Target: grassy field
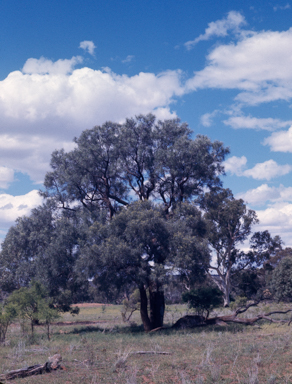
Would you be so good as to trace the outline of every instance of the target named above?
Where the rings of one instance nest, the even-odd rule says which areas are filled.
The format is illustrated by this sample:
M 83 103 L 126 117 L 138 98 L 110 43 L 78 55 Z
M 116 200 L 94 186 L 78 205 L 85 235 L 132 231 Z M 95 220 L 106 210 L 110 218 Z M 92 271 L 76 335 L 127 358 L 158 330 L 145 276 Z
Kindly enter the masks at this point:
M 23 335 L 18 324 L 11 326 L 8 332 L 6 345 L 0 347 L 0 359 L 1 373 L 46 361 L 48 357 L 59 352 L 63 358 L 63 369 L 44 375 L 9 381 L 10 383 L 67 384 L 125 383 L 129 384 L 142 383 L 234 383 L 292 383 L 292 326 L 273 324 L 263 322 L 251 327 L 235 325 L 176 331 L 170 330 L 146 334 L 142 331 L 139 313 L 133 314 L 131 326 L 121 322 L 120 306 L 89 306 L 83 305 L 78 316 L 66 314 L 52 328 L 52 336 L 50 342 L 46 338 L 45 329 L 40 326 L 36 328 L 36 335 L 34 339 L 28 335 Z M 165 322 L 170 325 L 187 312 L 186 306 L 175 305 L 167 308 Z M 259 311 L 266 311 L 271 308 L 255 308 L 246 316 L 253 316 Z M 153 352 L 151 354 L 140 354 L 141 351 Z M 158 354 L 164 351 L 168 354 Z

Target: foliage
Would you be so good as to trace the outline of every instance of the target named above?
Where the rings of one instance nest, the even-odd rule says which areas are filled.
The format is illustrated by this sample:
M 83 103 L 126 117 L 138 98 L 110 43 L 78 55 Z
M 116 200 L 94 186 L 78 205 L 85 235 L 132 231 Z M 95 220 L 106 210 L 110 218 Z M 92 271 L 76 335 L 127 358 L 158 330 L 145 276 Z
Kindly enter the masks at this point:
M 73 151 L 67 153 L 63 150 L 55 151 L 52 155 L 51 163 L 52 171 L 46 174 L 44 184 L 47 190 L 42 194 L 46 198 L 50 197 L 61 207 L 68 209 L 75 209 L 77 201 L 92 213 L 102 209 L 106 210 L 110 218 L 119 211 L 120 207 L 127 206 L 133 199 L 143 201 L 152 198 L 164 204 L 165 210 L 169 211 L 176 203 L 191 199 L 204 192 L 205 185 L 210 188 L 221 185 L 219 177 L 223 172 L 222 162 L 229 151 L 219 142 L 212 143 L 206 136 L 198 136 L 194 141 L 191 137 L 192 132 L 185 123 L 180 123 L 180 119 L 157 121 L 152 114 L 144 116 L 140 115 L 135 118 L 129 119 L 122 125 L 110 122 L 83 132 L 80 137 L 75 139 L 76 147 Z
M 139 289 L 135 289 L 133 293 L 127 298 L 124 299 L 122 304 L 123 304 L 121 311 L 122 318 L 124 322 L 129 322 L 132 315 L 135 311 L 140 309 L 140 294 Z
M 266 287 L 266 272 L 264 268 L 260 269 L 252 268 L 247 269 L 239 271 L 235 271 L 231 276 L 232 296 L 246 297 L 249 299 L 254 299 L 260 295 Z
M 48 298 L 48 293 L 44 286 L 37 282 L 33 282 L 30 287 L 24 287 L 14 291 L 9 297 L 8 300 L 9 305 L 14 306 L 16 312 L 19 318 L 24 321 L 29 319 L 31 328 L 32 335 L 34 331 L 34 325 L 40 321 L 44 320 L 48 326 L 51 322 L 51 321 L 59 317 L 59 313 L 57 309 L 52 306 L 52 301 Z M 48 339 L 49 337 L 49 327 L 48 329 Z
M 209 244 L 214 253 L 215 264 L 209 264 L 209 274 L 217 285 L 224 295 L 224 306 L 229 306 L 230 301 L 231 283 L 232 274 L 237 273 L 245 269 L 261 265 L 278 251 L 281 249 L 282 241 L 278 236 L 272 238 L 268 231 L 254 233 L 250 241 L 250 251 L 244 252 L 237 247 L 250 236 L 252 228 L 258 221 L 255 211 L 247 209 L 246 205 L 242 199 L 235 199 L 232 193 L 229 189 L 218 189 L 205 194 L 200 200 L 202 208 L 206 211 L 204 217 L 208 224 L 208 238 Z M 216 275 L 211 275 L 210 270 L 216 271 Z
M 16 289 L 28 286 L 33 279 L 40 281 L 47 289 L 55 304 L 61 310 L 66 311 L 70 310 L 72 302 L 87 299 L 88 285 L 86 281 L 80 282 L 74 268 L 79 253 L 79 244 L 85 239 L 88 226 L 86 219 L 80 212 L 73 215 L 68 212 L 57 213 L 53 204 L 49 202 L 33 210 L 29 217 L 22 217 L 18 219 L 15 225 L 11 227 L 2 245 L 2 250 L 0 256 L 0 283 L 2 290 L 9 293 Z
M 234 302 L 233 300 L 230 305 L 230 308 L 234 311 L 239 308 L 242 307 L 246 306 L 248 300 L 247 297 L 243 296 L 237 296 Z
M 209 312 L 213 309 L 222 305 L 223 304 L 222 293 L 217 287 L 213 288 L 214 287 L 202 287 L 200 288 L 191 290 L 183 293 L 182 297 L 183 301 L 188 303 L 190 307 L 196 309 L 197 314 L 200 315 L 205 316 L 205 318 L 208 318 Z
M 66 153 L 63 149 L 53 152 L 51 160 L 51 170 L 44 179 L 45 191 L 40 192 L 45 199 L 45 204 L 33 210 L 30 216 L 19 218 L 15 226 L 11 228 L 3 244 L 0 260 L 1 286 L 7 292 L 27 287 L 33 279 L 40 281 L 47 288 L 58 309 L 69 310 L 71 303 L 89 299 L 89 278 L 93 278 L 93 283 L 116 296 L 122 288 L 136 283 L 146 300 L 146 289 L 150 290 L 150 311 L 157 324 L 163 322 L 164 302 L 163 284 L 167 279 L 167 272 L 175 271 L 190 284 L 191 280 L 198 279 L 205 271 L 205 263 L 208 253 L 203 237 L 205 230 L 199 211 L 189 203 L 208 189 L 221 187 L 220 175 L 224 172 L 222 163 L 229 150 L 221 143 L 200 135 L 193 139 L 192 132 L 186 123 L 181 123 L 179 119 L 159 121 L 151 114 L 128 119 L 122 125 L 110 122 L 82 132 L 79 138 L 75 138 L 75 149 Z M 130 208 L 135 201 L 145 202 L 152 201 L 151 208 Z M 189 228 L 184 222 L 190 223 Z
M 7 305 L 2 306 L 0 313 L 0 343 L 5 343 L 6 335 L 9 326 L 12 322 L 17 316 L 17 312 L 14 306 L 10 304 L 5 304 Z
M 292 257 L 283 258 L 273 272 L 271 283 L 271 289 L 275 297 L 279 301 L 292 301 Z
M 103 225 L 97 222 L 91 227 L 91 237 L 89 236 L 89 246 L 82 251 L 82 256 L 79 260 L 80 269 L 90 278 L 94 278 L 104 290 L 108 290 L 113 283 L 119 288 L 125 285 L 134 284 L 140 290 L 141 302 L 140 310 L 145 328 L 155 328 L 161 326 L 164 313 L 164 302 L 163 285 L 168 281 L 168 277 L 174 273 L 185 279 L 198 279 L 202 277 L 209 259 L 207 244 L 203 236 L 204 232 L 204 224 L 198 209 L 186 203 L 170 215 L 166 215 L 164 208 L 147 201 L 139 201 L 131 204 L 114 217 L 109 224 Z M 147 312 L 148 302 L 146 290 L 149 290 L 150 312 L 150 318 Z

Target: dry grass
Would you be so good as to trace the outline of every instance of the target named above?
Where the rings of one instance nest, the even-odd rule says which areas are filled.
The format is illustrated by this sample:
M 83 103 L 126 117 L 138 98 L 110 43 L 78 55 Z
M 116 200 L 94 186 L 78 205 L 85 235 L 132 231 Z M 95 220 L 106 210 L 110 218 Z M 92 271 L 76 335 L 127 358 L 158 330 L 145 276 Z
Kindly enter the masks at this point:
M 141 329 L 139 315 L 135 313 L 133 320 L 139 325 L 133 326 L 122 324 L 119 306 L 82 306 L 79 316 L 64 315 L 63 321 L 77 323 L 70 325 L 54 325 L 52 338 L 49 343 L 45 337 L 45 330 L 38 326 L 35 340 L 21 334 L 18 324 L 11 327 L 7 338 L 8 344 L 0 348 L 0 364 L 2 373 L 29 365 L 46 362 L 48 356 L 59 353 L 63 356 L 64 369 L 45 375 L 10 381 L 10 383 L 52 384 L 109 383 L 147 384 L 170 383 L 188 384 L 193 383 L 244 383 L 248 384 L 263 383 L 292 383 L 292 327 L 264 323 L 251 327 L 232 325 L 224 327 L 199 328 L 194 330 L 178 331 L 167 330 L 160 333 L 145 334 Z M 166 321 L 171 323 L 186 312 L 185 306 L 173 306 L 167 310 Z M 156 352 L 170 352 L 170 355 L 155 354 L 145 355 L 134 353 L 141 350 Z M 80 321 L 97 322 L 92 325 L 81 325 Z M 253 309 L 253 315 L 260 310 Z

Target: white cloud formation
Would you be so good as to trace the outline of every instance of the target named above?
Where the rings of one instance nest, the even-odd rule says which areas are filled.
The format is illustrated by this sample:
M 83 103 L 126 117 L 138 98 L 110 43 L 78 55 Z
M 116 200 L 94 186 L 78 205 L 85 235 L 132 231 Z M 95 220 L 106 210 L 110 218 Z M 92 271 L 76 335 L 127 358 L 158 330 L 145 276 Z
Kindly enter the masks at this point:
M 287 152 L 292 152 L 292 127 L 291 127 L 286 131 L 274 132 L 269 137 L 264 140 L 264 145 L 268 145 L 270 146 L 272 151 Z
M 292 247 L 292 204 L 286 203 L 279 203 L 262 210 L 256 210 L 260 223 L 254 229 L 257 231 L 261 231 L 268 230 L 273 236 L 280 235 L 285 244 L 286 247 Z
M 235 129 L 239 129 L 244 128 L 250 129 L 265 130 L 272 131 L 277 129 L 286 127 L 292 124 L 292 121 L 283 121 L 279 119 L 271 118 L 258 118 L 250 116 L 233 116 L 223 121 L 225 125 L 228 125 Z
M 10 168 L 0 166 L 0 188 L 4 189 L 8 188 L 9 184 L 14 181 L 14 170 Z
M 245 156 L 239 157 L 234 156 L 227 159 L 223 164 L 225 168 L 225 171 L 238 176 L 252 177 L 253 179 L 262 180 L 270 180 L 273 178 L 285 175 L 292 171 L 292 166 L 288 164 L 284 165 L 279 165 L 273 160 L 269 160 L 262 163 L 258 163 L 252 169 L 243 170 L 246 166 L 247 160 Z
M 267 201 L 274 202 L 292 202 L 292 187 L 284 187 L 282 184 L 278 187 L 273 186 L 271 187 L 266 184 L 263 184 L 258 187 L 254 189 L 251 189 L 243 193 L 239 193 L 236 197 L 241 198 L 249 204 L 254 205 L 266 205 Z
M 0 226 L 1 230 L 7 230 L 15 221 L 19 217 L 25 215 L 29 215 L 31 210 L 32 209 L 42 204 L 43 200 L 36 189 L 24 195 L 18 196 L 14 196 L 7 194 L 0 194 Z
M 23 67 L 23 72 L 17 71 L 10 73 L 0 84 L 0 164 L 8 165 L 12 169 L 26 173 L 35 181 L 39 182 L 43 180 L 45 172 L 49 170 L 50 156 L 53 150 L 64 147 L 71 149 L 74 136 L 79 136 L 84 129 L 89 129 L 95 125 L 102 124 L 108 120 L 121 121 L 136 114 L 154 112 L 161 118 L 172 118 L 176 116 L 169 107 L 176 97 L 184 94 L 184 89 L 181 83 L 181 71 L 167 71 L 159 74 L 147 73 L 142 72 L 134 76 L 118 75 L 109 69 L 95 70 L 85 67 L 78 69 L 74 69 L 75 64 L 80 63 L 80 59 L 60 60 L 55 62 L 42 58 L 28 60 Z
M 280 32 L 276 31 L 266 31 L 256 32 L 248 31 L 240 34 L 240 39 L 235 43 L 220 45 L 214 48 L 207 57 L 207 65 L 203 70 L 195 72 L 194 77 L 187 81 L 186 86 L 189 91 L 205 88 L 236 89 L 240 90 L 235 100 L 245 104 L 254 105 L 260 103 L 278 100 L 289 100 L 292 96 L 292 27 L 289 30 Z
M 84 51 L 89 53 L 90 55 L 94 56 L 94 51 L 96 47 L 94 43 L 91 41 L 86 40 L 81 42 L 80 43 L 79 48 L 83 49 Z
M 223 163 L 226 172 L 229 172 L 233 175 L 242 176 L 243 172 L 242 168 L 243 169 L 246 165 L 247 161 L 247 159 L 245 156 L 239 157 L 233 156 L 229 158 Z
M 254 167 L 243 172 L 243 176 L 252 177 L 253 179 L 262 180 L 270 180 L 274 178 L 275 177 L 283 176 L 292 171 L 292 166 L 288 164 L 284 165 L 280 165 L 278 164 L 273 160 L 268 160 L 264 162 L 256 164 Z
M 205 114 L 201 116 L 200 121 L 202 125 L 206 127 L 210 127 L 211 126 L 213 122 L 213 118 L 219 113 L 219 110 L 215 110 L 211 113 L 205 113 Z
M 28 59 L 22 69 L 22 73 L 27 74 L 55 74 L 55 75 L 59 74 L 63 74 L 65 75 L 72 72 L 73 69 L 77 64 L 82 63 L 83 59 L 81 56 L 77 56 L 70 59 L 60 59 L 55 62 L 52 61 L 43 57 L 39 59 L 32 58 Z
M 192 49 L 197 43 L 201 41 L 208 40 L 214 36 L 222 37 L 227 36 L 229 31 L 238 32 L 240 27 L 246 24 L 245 20 L 241 13 L 234 11 L 230 11 L 227 16 L 227 17 L 208 24 L 208 28 L 206 28 L 205 33 L 201 35 L 193 40 L 189 41 L 184 44 L 188 50 Z
M 256 188 L 240 194 L 236 194 L 236 198 L 241 198 L 248 203 L 250 207 L 262 205 L 266 206 L 268 202 L 268 206 L 262 209 L 256 209 L 257 216 L 261 222 L 254 227 L 254 231 L 262 231 L 267 230 L 274 236 L 279 234 L 287 247 L 292 247 L 292 187 L 285 187 L 281 185 L 278 187 L 271 187 L 266 184 L 264 184 Z
M 277 177 L 288 174 L 292 170 L 292 166 L 287 164 L 285 165 L 279 165 L 273 160 L 269 160 L 262 163 L 260 163 L 256 164 L 253 168 L 246 170 L 243 172 L 243 176 L 251 177 L 258 180 L 270 180 L 275 177 Z

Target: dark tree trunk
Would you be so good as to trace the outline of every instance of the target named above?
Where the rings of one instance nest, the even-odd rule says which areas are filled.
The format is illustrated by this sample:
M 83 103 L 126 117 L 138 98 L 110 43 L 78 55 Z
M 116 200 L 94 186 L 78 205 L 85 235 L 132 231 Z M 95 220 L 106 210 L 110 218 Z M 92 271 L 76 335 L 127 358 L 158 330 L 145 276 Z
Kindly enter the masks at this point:
M 140 309 L 141 318 L 144 328 L 145 331 L 148 332 L 152 329 L 150 320 L 148 314 L 148 301 L 146 291 L 143 285 L 139 287 L 140 294 L 140 298 L 141 302 Z
M 165 305 L 164 294 L 163 290 L 156 289 L 158 290 L 152 291 L 150 287 L 149 289 L 150 297 L 150 316 L 151 328 L 154 329 L 158 328 L 163 326 L 163 322 L 165 309 Z

